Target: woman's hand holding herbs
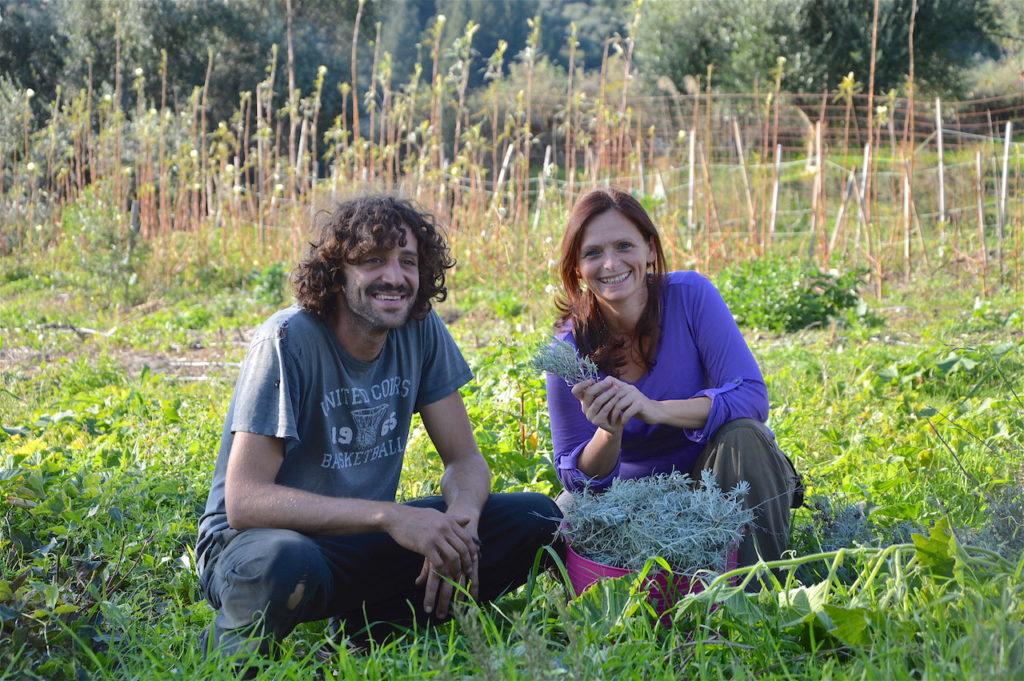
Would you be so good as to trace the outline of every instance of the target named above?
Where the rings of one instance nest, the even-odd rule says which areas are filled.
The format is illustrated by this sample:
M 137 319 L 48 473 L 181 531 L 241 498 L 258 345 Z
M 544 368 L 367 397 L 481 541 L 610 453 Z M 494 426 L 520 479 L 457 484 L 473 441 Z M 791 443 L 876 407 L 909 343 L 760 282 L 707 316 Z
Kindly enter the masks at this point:
M 598 381 L 589 380 L 578 383 L 572 388 L 572 392 L 581 402 L 585 415 L 590 422 L 614 435 L 619 434 L 630 419 L 637 417 L 651 424 L 657 412 L 657 403 L 644 395 L 634 386 L 610 376 Z
M 617 436 L 629 419 L 635 417 L 651 425 L 660 424 L 681 428 L 699 428 L 705 425 L 711 406 L 711 399 L 703 396 L 687 399 L 658 401 L 647 397 L 635 386 L 612 377 L 607 377 L 599 381 L 584 381 L 573 387 L 572 392 L 582 402 L 585 415 L 595 425 Z

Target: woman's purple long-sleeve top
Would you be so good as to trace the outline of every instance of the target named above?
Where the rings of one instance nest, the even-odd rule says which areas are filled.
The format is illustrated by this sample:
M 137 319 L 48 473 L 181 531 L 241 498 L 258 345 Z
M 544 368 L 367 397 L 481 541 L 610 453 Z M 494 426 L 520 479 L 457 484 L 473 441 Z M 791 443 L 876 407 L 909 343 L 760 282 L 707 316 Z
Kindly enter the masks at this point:
M 613 470 L 602 478 L 591 478 L 578 469 L 578 458 L 597 429 L 585 416 L 581 405 L 561 378 L 547 374 L 547 395 L 557 474 L 567 490 L 578 490 L 588 484 L 593 490 L 607 487 L 614 478 L 637 478 L 676 470 L 689 473 L 704 447 L 722 425 L 739 417 L 766 421 L 769 407 L 766 388 L 760 369 L 719 292 L 708 279 L 695 271 L 669 272 L 662 293 L 661 335 L 654 368 L 634 384 L 646 397 L 660 401 L 706 396 L 712 400 L 706 423 L 701 429 L 681 429 L 664 425 L 649 425 L 634 417 L 624 427 L 620 457 Z M 575 344 L 571 330 L 557 336 Z

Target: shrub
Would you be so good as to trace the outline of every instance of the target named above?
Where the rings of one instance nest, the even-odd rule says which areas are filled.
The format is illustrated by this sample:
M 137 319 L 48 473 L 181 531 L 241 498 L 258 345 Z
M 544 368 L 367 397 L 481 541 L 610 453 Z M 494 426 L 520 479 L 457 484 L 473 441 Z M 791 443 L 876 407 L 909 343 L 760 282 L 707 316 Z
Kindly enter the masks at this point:
M 255 297 L 260 301 L 272 306 L 280 306 L 284 301 L 286 296 L 288 279 L 288 273 L 283 263 L 278 262 L 270 265 L 260 270 L 254 270 L 249 277 L 251 290 Z
M 742 263 L 723 271 L 715 280 L 739 326 L 784 332 L 789 332 L 827 323 L 829 319 L 852 315 L 869 322 L 873 321 L 857 291 L 864 270 L 852 270 L 842 274 L 822 271 L 810 264 L 791 262 L 781 258 L 763 258 Z

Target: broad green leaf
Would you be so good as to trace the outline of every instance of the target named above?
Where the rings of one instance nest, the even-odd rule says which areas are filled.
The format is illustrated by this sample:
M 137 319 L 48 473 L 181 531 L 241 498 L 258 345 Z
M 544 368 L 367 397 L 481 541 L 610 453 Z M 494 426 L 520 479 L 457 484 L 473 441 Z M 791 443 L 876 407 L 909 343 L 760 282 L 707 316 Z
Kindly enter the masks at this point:
M 822 610 L 829 586 L 827 581 L 823 581 L 807 587 L 799 587 L 779 593 L 779 604 L 781 608 L 788 609 L 794 618 L 787 622 L 782 626 L 791 627 L 814 621 L 820 615 L 824 614 Z M 831 628 L 831 624 L 825 615 L 825 628 Z
M 850 647 L 857 647 L 868 643 L 867 631 L 871 621 L 870 617 L 871 611 L 865 608 L 847 608 L 826 604 L 822 607 L 834 625 L 830 633 Z
M 750 625 L 759 625 L 765 621 L 765 614 L 763 609 L 756 603 L 756 596 L 743 593 L 736 593 L 727 598 L 722 604 L 727 614 L 740 621 Z
M 44 600 L 46 607 L 52 610 L 55 607 L 59 597 L 59 590 L 57 585 L 51 583 L 44 586 L 43 591 Z
M 952 578 L 954 560 L 950 547 L 951 534 L 947 518 L 940 518 L 931 529 L 927 537 L 921 534 L 912 534 L 912 540 L 916 548 L 916 555 L 919 561 L 933 573 Z

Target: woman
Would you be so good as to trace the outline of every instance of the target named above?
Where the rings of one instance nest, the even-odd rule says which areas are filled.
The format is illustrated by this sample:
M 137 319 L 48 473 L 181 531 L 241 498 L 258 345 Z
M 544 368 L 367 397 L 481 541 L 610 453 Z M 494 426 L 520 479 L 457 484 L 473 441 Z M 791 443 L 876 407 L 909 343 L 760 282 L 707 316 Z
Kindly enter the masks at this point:
M 706 278 L 693 271 L 667 273 L 658 232 L 643 207 L 627 193 L 605 188 L 582 196 L 574 207 L 562 242 L 560 268 L 563 290 L 556 303 L 559 311 L 558 335 L 594 360 L 604 377 L 569 388 L 561 378 L 548 374 L 547 392 L 557 471 L 566 490 L 606 488 L 614 478 L 636 478 L 679 470 L 697 479 L 702 468 L 711 469 L 722 489 L 730 489 L 743 479 L 751 485 L 746 503 L 755 510 L 755 524 L 738 551 L 740 565 L 779 558 L 788 545 L 790 508 L 801 492 L 798 477 L 764 422 L 768 413 L 767 391 L 761 372 L 720 294 Z

